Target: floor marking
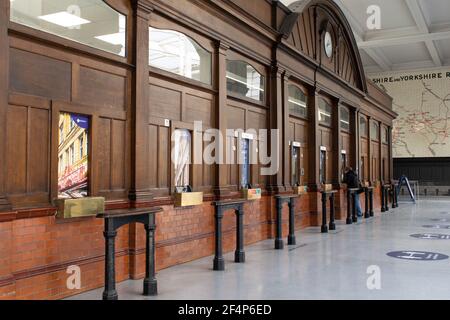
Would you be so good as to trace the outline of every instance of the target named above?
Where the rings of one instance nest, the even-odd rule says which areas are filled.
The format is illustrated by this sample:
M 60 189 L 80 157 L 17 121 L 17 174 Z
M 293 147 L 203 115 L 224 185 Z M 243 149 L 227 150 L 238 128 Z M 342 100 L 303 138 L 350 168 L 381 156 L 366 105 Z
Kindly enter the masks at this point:
M 390 257 L 406 260 L 415 261 L 429 261 L 446 260 L 450 257 L 449 256 L 439 253 L 430 252 L 418 251 L 393 251 L 395 252 L 390 252 L 386 254 Z
M 435 240 L 450 240 L 450 235 L 444 234 L 430 234 L 424 233 L 426 234 L 413 234 L 409 236 L 412 237 L 420 239 Z
M 450 229 L 450 225 L 423 225 L 424 228 L 442 229 Z

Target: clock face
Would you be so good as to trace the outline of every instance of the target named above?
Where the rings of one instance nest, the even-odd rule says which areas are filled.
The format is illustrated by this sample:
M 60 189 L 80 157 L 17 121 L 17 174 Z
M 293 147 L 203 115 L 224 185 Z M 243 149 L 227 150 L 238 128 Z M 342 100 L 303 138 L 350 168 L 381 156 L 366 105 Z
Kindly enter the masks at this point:
M 331 34 L 328 32 L 325 33 L 324 42 L 324 46 L 325 52 L 327 56 L 327 57 L 331 58 L 333 54 L 333 44 Z

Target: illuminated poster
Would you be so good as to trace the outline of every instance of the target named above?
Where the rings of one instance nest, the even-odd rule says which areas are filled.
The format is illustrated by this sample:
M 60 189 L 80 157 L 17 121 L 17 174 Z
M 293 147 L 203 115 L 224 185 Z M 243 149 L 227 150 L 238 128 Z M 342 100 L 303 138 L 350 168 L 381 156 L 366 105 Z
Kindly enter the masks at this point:
M 241 176 L 241 185 L 243 188 L 247 188 L 250 183 L 250 153 L 249 155 L 250 149 L 250 141 L 247 139 L 241 139 L 240 142 L 240 150 L 241 152 L 240 159 L 242 167 Z
M 80 198 L 88 196 L 88 184 L 89 154 L 88 142 L 89 132 L 89 118 L 82 115 L 66 113 L 61 113 L 59 119 L 58 170 L 58 198 Z

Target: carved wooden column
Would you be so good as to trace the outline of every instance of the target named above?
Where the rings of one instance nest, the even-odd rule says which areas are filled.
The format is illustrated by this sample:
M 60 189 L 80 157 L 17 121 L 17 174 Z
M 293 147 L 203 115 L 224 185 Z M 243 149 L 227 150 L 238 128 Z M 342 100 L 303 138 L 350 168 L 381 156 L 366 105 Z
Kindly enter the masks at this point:
M 394 167 L 393 162 L 393 150 L 392 131 L 392 127 L 388 127 L 388 137 L 389 149 L 388 147 L 389 153 L 389 177 L 391 181 L 388 182 L 391 182 L 394 178 L 393 171 Z
M 309 132 L 309 151 L 309 170 L 310 168 L 309 181 L 308 186 L 311 191 L 320 191 L 320 144 L 321 146 L 320 139 L 319 123 L 318 112 L 318 103 L 319 95 L 317 90 L 315 90 L 309 95 L 311 96 L 309 108 L 310 129 Z
M 378 144 L 379 152 L 379 159 L 378 168 L 379 172 L 378 177 L 381 184 L 383 184 L 384 180 L 384 175 L 382 170 L 383 166 L 383 144 L 382 137 L 383 123 L 379 122 L 377 122 L 378 124 L 378 134 L 379 140 L 378 138 L 379 146 Z
M 133 95 L 134 100 L 131 112 L 132 124 L 132 139 L 131 166 L 132 174 L 130 194 L 129 193 L 130 200 L 137 202 L 145 202 L 151 200 L 151 195 L 149 189 L 149 172 L 148 168 L 149 154 L 148 120 L 149 118 L 149 20 L 153 9 L 146 1 L 138 0 L 133 0 L 134 14 L 134 28 L 133 33 L 134 37 L 133 62 L 135 69 L 133 77 L 134 90 Z
M 3 0 L 0 3 L 0 138 L 0 165 L 1 163 L 0 172 L 0 211 L 8 211 L 11 207 L 5 193 L 6 193 L 6 183 L 7 175 L 5 162 L 6 164 L 6 130 L 8 101 L 9 81 L 9 48 L 8 33 L 9 11 L 9 1 Z
M 341 129 L 341 123 L 340 108 L 341 106 L 340 101 L 338 101 L 336 110 L 333 114 L 332 120 L 333 122 L 333 126 L 332 130 L 333 134 L 332 138 L 333 156 L 334 156 L 333 163 L 333 169 L 332 167 L 333 173 L 332 180 L 333 188 L 339 190 L 341 181 L 340 177 L 341 159 L 342 142 Z
M 372 117 L 370 116 L 367 117 L 368 131 L 368 164 L 369 178 L 368 180 L 371 186 L 374 182 L 373 179 L 373 159 L 372 140 L 372 134 L 371 130 L 372 122 Z
M 282 152 L 283 164 L 283 182 L 286 192 L 292 192 L 290 163 L 291 161 L 291 150 L 289 140 L 289 120 L 290 116 L 289 103 L 289 73 L 285 72 L 283 75 L 283 90 L 282 94 L 283 98 L 283 130 L 282 134 L 283 138 Z
M 278 156 L 279 169 L 276 174 L 270 177 L 270 182 L 268 188 L 269 192 L 274 193 L 283 192 L 285 189 L 283 185 L 283 151 L 285 147 L 283 144 L 283 124 L 284 120 L 283 113 L 283 75 L 284 71 L 279 65 L 273 65 L 271 69 L 270 82 L 270 131 L 279 130 L 278 141 L 278 154 L 271 157 Z M 271 151 L 272 148 L 272 140 L 269 136 L 269 142 L 268 144 Z
M 229 183 L 228 178 L 226 160 L 228 138 L 226 133 L 227 125 L 227 117 L 226 113 L 227 103 L 227 89 L 226 68 L 227 52 L 230 46 L 222 41 L 216 43 L 216 64 L 215 73 L 217 90 L 218 92 L 216 102 L 215 118 L 216 128 L 221 132 L 223 139 L 223 145 L 217 147 L 221 149 L 222 155 L 222 164 L 216 164 L 215 179 L 216 185 L 214 188 L 214 193 L 218 196 L 223 196 L 230 192 L 228 187 Z
M 360 142 L 359 123 L 359 110 L 357 109 L 351 109 L 350 116 L 352 139 L 352 147 L 353 149 L 351 162 L 353 165 L 353 169 L 357 172 L 359 176 L 361 176 L 360 169 L 360 146 L 361 140 Z

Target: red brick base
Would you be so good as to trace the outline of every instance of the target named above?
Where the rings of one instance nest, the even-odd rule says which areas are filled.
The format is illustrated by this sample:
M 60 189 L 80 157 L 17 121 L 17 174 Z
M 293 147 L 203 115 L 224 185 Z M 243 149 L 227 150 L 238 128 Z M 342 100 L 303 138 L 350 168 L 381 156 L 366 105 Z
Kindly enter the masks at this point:
M 0 222 L 0 299 L 59 299 L 104 286 L 104 254 L 103 221 L 93 218 L 71 221 L 60 221 L 51 216 Z M 201 206 L 185 209 L 177 209 L 172 206 L 165 206 L 157 218 L 156 248 L 156 266 L 158 270 L 214 254 L 214 212 L 210 203 L 205 203 Z M 139 279 L 144 277 L 144 264 L 145 232 L 142 225 L 124 226 L 119 232 L 116 241 L 116 276 L 118 282 L 128 279 Z M 245 244 L 247 245 L 273 237 L 275 233 L 275 202 L 273 197 L 267 196 L 258 201 L 245 205 Z M 301 197 L 296 209 L 296 229 L 320 225 L 321 216 L 320 194 L 311 193 Z M 223 222 L 225 253 L 234 250 L 235 242 L 235 215 L 231 212 L 225 215 Z M 69 275 L 65 272 L 70 265 L 78 265 L 81 269 L 81 290 L 68 290 L 66 284 Z M 341 191 L 336 195 L 337 219 L 346 219 L 346 204 L 345 191 Z M 288 234 L 288 209 L 286 205 L 283 210 L 283 237 Z M 379 187 L 374 194 L 375 211 L 379 212 L 380 204 Z

